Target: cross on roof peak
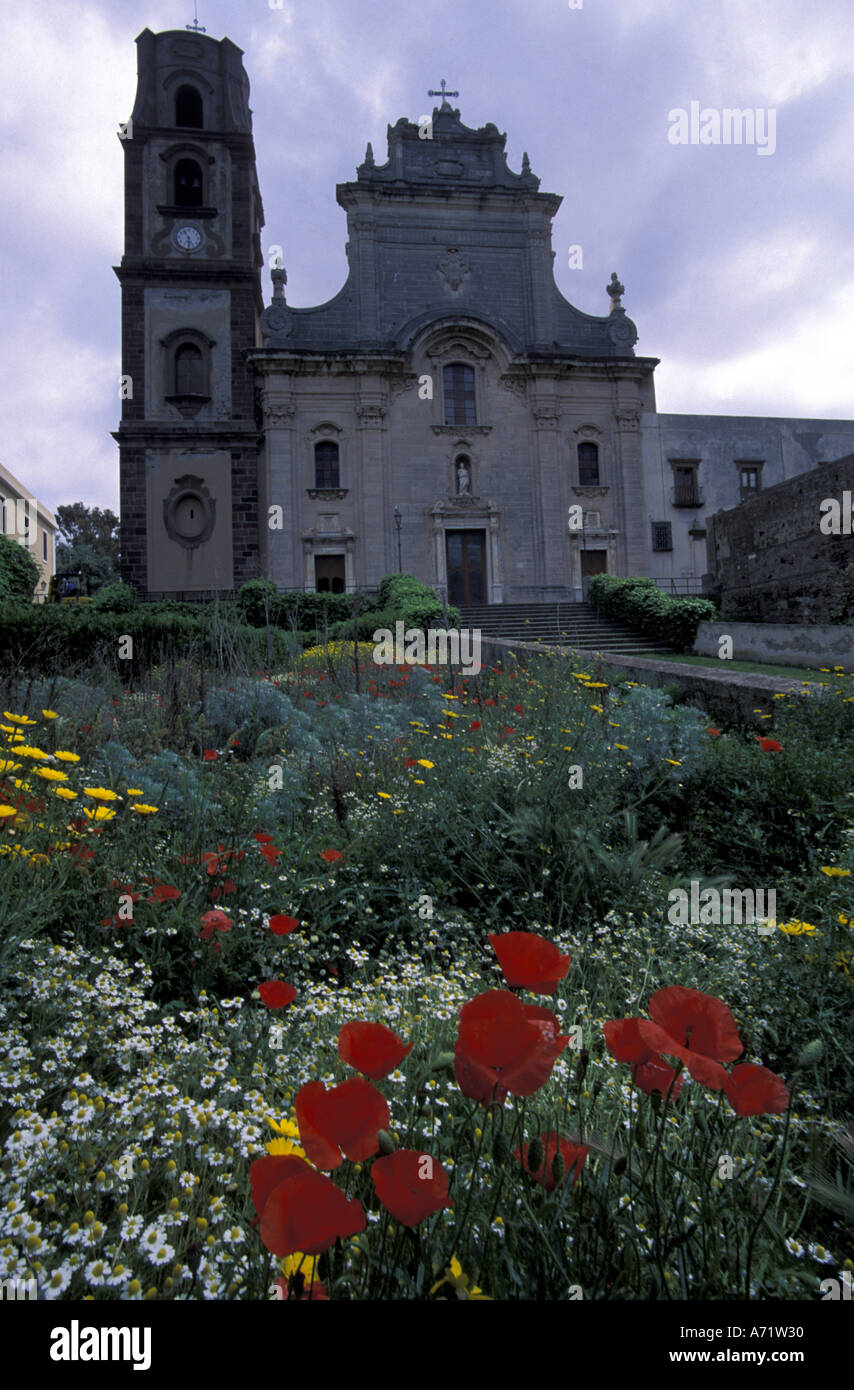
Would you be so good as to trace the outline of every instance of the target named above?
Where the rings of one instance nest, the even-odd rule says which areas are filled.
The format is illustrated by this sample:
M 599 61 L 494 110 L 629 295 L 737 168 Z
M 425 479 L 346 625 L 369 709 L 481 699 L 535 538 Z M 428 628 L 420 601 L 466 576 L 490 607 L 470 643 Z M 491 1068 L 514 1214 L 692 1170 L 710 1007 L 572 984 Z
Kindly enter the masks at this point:
M 446 91 L 446 81 L 443 77 L 441 81 L 441 89 L 437 91 L 432 89 L 428 90 L 428 96 L 442 96 L 443 105 L 446 103 L 447 97 L 459 97 L 459 91 Z
M 195 32 L 206 33 L 206 29 L 199 24 L 197 13 L 197 0 L 194 4 L 194 23 L 185 25 L 185 28 Z

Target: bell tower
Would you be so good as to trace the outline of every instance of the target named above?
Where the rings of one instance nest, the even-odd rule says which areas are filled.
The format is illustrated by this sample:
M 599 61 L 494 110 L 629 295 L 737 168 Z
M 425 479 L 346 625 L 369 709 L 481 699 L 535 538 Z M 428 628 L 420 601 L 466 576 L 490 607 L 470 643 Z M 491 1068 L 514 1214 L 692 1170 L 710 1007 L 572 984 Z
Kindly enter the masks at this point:
M 122 291 L 122 415 L 119 430 L 122 577 L 143 597 L 207 598 L 231 592 L 259 572 L 258 462 L 261 445 L 252 373 L 243 354 L 261 343 L 260 329 L 263 208 L 257 180 L 247 77 L 240 50 L 231 41 L 182 30 L 155 34 L 146 28 L 138 37 L 138 85 L 131 119 L 118 130 L 125 154 L 125 235 L 122 262 L 115 269 Z

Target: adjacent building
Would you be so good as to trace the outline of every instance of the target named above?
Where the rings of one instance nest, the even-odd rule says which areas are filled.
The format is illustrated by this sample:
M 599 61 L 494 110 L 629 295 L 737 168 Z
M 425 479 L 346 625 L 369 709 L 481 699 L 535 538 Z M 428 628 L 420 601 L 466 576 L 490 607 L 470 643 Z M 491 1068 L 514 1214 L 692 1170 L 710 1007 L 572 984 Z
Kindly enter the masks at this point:
M 34 593 L 34 601 L 42 603 L 47 600 L 50 579 L 55 573 L 55 557 L 57 525 L 55 516 L 0 462 L 0 512 L 3 533 L 28 548 L 38 564 L 40 573 Z

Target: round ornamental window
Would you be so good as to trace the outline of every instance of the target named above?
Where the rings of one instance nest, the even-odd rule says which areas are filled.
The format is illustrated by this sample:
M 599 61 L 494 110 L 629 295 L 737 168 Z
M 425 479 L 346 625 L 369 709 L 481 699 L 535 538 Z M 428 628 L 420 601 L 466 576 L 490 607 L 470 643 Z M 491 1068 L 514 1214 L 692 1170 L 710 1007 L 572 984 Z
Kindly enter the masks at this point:
M 163 503 L 165 528 L 170 538 L 186 548 L 194 548 L 209 539 L 213 532 L 215 523 L 216 502 L 201 478 L 193 475 L 185 475 L 176 480 L 170 493 Z
M 205 508 L 200 497 L 192 493 L 187 493 L 178 500 L 174 512 L 174 522 L 175 530 L 181 538 L 197 540 L 204 529 L 207 520 Z

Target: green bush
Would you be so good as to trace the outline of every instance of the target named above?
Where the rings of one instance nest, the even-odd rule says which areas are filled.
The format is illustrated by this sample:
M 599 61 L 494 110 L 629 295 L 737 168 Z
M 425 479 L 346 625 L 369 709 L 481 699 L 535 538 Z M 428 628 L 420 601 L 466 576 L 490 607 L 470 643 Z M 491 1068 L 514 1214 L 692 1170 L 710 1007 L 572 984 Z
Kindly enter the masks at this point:
M 675 650 L 690 650 L 693 646 L 699 624 L 704 621 L 712 621 L 717 615 L 715 605 L 708 599 L 675 597 L 662 592 L 651 578 L 623 578 L 613 575 L 598 575 L 591 580 L 588 593 L 589 601 L 605 614 L 624 623 L 654 640 L 663 642 Z
M 39 566 L 29 550 L 10 537 L 0 533 L 0 599 L 9 599 L 32 603 L 35 587 L 40 577 Z
M 272 625 L 290 630 L 294 625 L 303 630 L 323 629 L 326 623 L 338 622 L 352 614 L 353 598 L 346 594 L 306 593 L 295 591 L 278 592 L 272 580 L 257 579 L 245 582 L 238 592 L 238 602 L 244 621 L 255 627 L 266 627 L 266 600 L 269 595 L 269 614 Z
M 121 581 L 116 581 L 99 590 L 92 600 L 92 607 L 96 610 L 102 612 L 120 613 L 127 612 L 136 607 L 137 600 L 135 590 L 132 586 Z
M 44 676 L 99 664 L 122 673 L 122 679 L 130 679 L 153 666 L 197 655 L 216 665 L 241 664 L 252 672 L 265 668 L 267 655 L 266 633 L 255 628 L 216 620 L 216 610 L 206 606 L 194 617 L 139 605 L 129 612 L 99 611 L 92 605 L 34 605 L 28 610 L 15 601 L 0 601 L 0 649 L 4 668 L 19 666 Z M 277 662 L 287 663 L 291 645 L 286 634 L 273 631 L 273 653 Z M 134 638 L 131 660 L 119 657 L 119 640 L 126 635 Z

